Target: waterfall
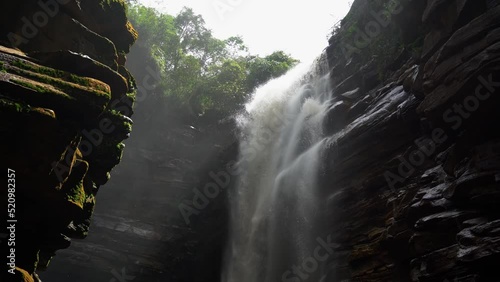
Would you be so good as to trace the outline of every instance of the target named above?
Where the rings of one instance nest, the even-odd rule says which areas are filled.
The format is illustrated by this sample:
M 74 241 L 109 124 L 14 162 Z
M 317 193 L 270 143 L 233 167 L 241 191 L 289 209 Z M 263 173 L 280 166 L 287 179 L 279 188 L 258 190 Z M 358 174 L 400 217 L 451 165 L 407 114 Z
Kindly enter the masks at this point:
M 320 162 L 324 149 L 323 121 L 329 105 L 330 91 L 329 78 L 324 55 L 312 64 L 300 64 L 282 77 L 273 80 L 256 90 L 246 106 L 246 112 L 240 115 L 237 119 L 241 132 L 238 168 L 240 173 L 234 191 L 230 194 L 231 212 L 229 241 L 223 271 L 222 282 L 278 282 L 319 281 L 324 274 L 321 263 L 306 261 L 312 256 L 322 229 L 321 204 L 318 193 L 317 181 Z M 306 270 L 293 268 L 307 266 Z

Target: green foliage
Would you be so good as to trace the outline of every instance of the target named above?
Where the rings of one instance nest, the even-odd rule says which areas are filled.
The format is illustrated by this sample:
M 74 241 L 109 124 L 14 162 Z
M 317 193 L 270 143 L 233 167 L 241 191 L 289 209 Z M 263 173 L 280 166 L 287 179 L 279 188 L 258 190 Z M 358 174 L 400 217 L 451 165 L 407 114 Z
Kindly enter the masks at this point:
M 212 109 L 221 112 L 230 112 L 234 109 L 235 105 L 242 103 L 247 89 L 245 86 L 246 73 L 244 68 L 241 64 L 234 60 L 227 60 L 221 65 L 216 65 L 210 68 L 207 78 L 203 83 L 200 91 L 202 93 L 198 97 L 201 108 L 200 110 Z
M 238 36 L 233 36 L 223 40 L 214 37 L 210 29 L 206 27 L 205 22 L 201 16 L 196 14 L 189 8 L 183 8 L 177 16 L 162 14 L 155 10 L 132 2 L 128 10 L 129 19 L 139 33 L 139 39 L 137 43 L 148 50 L 150 58 L 144 59 L 154 61 L 160 73 L 161 81 L 158 87 L 171 104 L 184 109 L 194 115 L 201 115 L 209 111 L 215 111 L 223 115 L 227 115 L 239 108 L 245 100 L 246 95 L 253 91 L 257 86 L 283 74 L 299 62 L 280 50 L 264 58 L 250 55 L 242 38 Z
M 228 52 L 230 57 L 236 57 L 244 55 L 248 50 L 247 46 L 244 43 L 243 39 L 239 36 L 233 36 L 223 41 L 225 42 L 226 48 Z
M 253 57 L 248 61 L 247 66 L 249 72 L 248 76 L 247 81 L 249 88 L 253 88 L 264 83 L 270 79 L 275 78 L 282 75 L 288 71 L 292 67 L 296 65 L 299 62 L 282 51 L 277 51 L 263 58 L 259 57 Z

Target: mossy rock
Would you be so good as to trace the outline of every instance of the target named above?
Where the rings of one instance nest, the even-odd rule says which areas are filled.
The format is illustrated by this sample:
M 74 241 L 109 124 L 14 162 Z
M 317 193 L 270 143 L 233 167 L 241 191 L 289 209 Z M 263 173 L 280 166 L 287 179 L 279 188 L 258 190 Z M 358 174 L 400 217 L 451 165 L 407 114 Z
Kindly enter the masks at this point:
M 81 210 L 83 210 L 87 196 L 83 182 L 85 176 L 90 165 L 85 161 L 81 160 L 77 160 L 72 168 L 72 169 L 67 181 L 63 185 L 60 192 L 64 194 L 64 199 Z
M 73 74 L 65 73 L 65 79 L 60 76 L 52 76 L 46 72 L 45 73 L 35 72 L 35 70 L 28 70 L 16 67 L 9 67 L 7 71 L 12 74 L 44 84 L 49 85 L 64 92 L 80 101 L 84 101 L 89 104 L 98 104 L 105 105 L 109 100 L 111 96 L 111 91 L 109 86 L 97 80 L 89 78 L 79 77 Z M 61 72 L 60 70 L 55 72 Z
M 85 160 L 87 160 L 91 166 L 91 170 L 97 166 L 102 168 L 108 172 L 112 170 L 121 160 L 123 151 L 125 147 L 124 143 L 105 137 L 99 145 L 94 147 L 94 149 L 90 155 L 85 157 Z
M 121 141 L 128 138 L 132 130 L 133 121 L 129 118 L 121 113 L 115 110 L 106 110 L 99 118 L 101 121 L 105 119 L 110 121 L 114 127 L 113 131 L 109 135 L 115 140 Z
M 60 70 L 40 65 L 26 59 L 18 58 L 5 54 L 6 53 L 0 54 L 0 60 L 3 60 L 2 63 L 7 72 L 21 75 L 26 74 L 38 78 L 42 82 L 54 82 L 58 84 L 65 83 L 72 83 L 84 87 L 88 87 L 100 91 L 108 93 L 110 92 L 109 86 L 101 81 L 88 77 L 84 77 L 76 75 L 70 72 Z
M 128 73 L 122 71 L 123 66 L 119 66 L 118 73 L 109 67 L 91 58 L 70 51 L 66 51 L 49 52 L 36 52 L 30 53 L 30 56 L 34 57 L 45 65 L 55 69 L 63 70 L 81 77 L 93 78 L 108 84 L 111 88 L 112 99 L 118 99 L 125 95 L 125 93 L 129 92 L 130 78 L 126 76 Z
M 82 209 L 84 205 L 86 197 L 84 190 L 83 183 L 80 182 L 67 191 L 66 190 L 65 196 L 67 201 L 77 206 Z
M 11 100 L 2 98 L 0 98 L 0 111 L 4 113 L 6 112 L 15 113 L 23 113 L 27 114 L 31 111 L 31 107 L 29 105 Z
M 120 163 L 125 145 L 122 143 L 112 139 L 108 138 L 104 138 L 101 144 L 95 147 L 90 155 L 85 157 L 85 158 L 89 163 L 90 166 L 88 174 L 97 185 L 104 185 L 108 181 L 110 177 L 110 173 L 113 168 Z
M 7 76 L 0 76 L 0 85 L 5 91 L 5 95 L 13 99 L 22 101 L 33 106 L 51 109 L 62 119 L 72 119 L 80 122 L 84 124 L 87 123 L 94 124 L 97 117 L 104 109 L 104 105 L 108 101 L 102 98 L 100 102 L 90 100 L 89 102 L 94 104 L 85 103 L 50 85 L 13 75 Z
M 51 109 L 59 116 L 63 118 L 66 117 L 87 121 L 96 120 L 99 114 L 103 112 L 111 97 L 111 91 L 108 85 L 98 80 L 86 77 L 82 77 L 63 71 L 57 70 L 34 63 L 28 60 L 4 53 L 0 52 L 0 60 L 6 72 L 0 73 L 0 83 L 3 87 L 3 95 L 9 97 L 13 100 L 21 101 L 32 106 Z

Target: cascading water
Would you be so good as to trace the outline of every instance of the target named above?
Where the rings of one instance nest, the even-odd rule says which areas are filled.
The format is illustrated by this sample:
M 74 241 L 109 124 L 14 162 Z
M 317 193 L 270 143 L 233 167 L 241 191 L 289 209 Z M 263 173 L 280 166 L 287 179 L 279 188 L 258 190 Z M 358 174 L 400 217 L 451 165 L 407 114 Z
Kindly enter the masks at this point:
M 321 204 L 317 189 L 317 182 L 320 160 L 326 143 L 323 134 L 323 122 L 329 103 L 330 93 L 329 76 L 324 58 L 320 58 L 311 66 L 301 64 L 284 76 L 271 81 L 257 90 L 246 107 L 246 113 L 239 116 L 238 121 L 242 134 L 240 139 L 239 178 L 235 189 L 231 195 L 231 211 L 230 234 L 222 282 L 236 282 L 319 281 L 324 274 L 321 265 L 309 265 L 307 270 L 293 269 L 304 264 L 304 260 L 311 257 L 322 229 Z

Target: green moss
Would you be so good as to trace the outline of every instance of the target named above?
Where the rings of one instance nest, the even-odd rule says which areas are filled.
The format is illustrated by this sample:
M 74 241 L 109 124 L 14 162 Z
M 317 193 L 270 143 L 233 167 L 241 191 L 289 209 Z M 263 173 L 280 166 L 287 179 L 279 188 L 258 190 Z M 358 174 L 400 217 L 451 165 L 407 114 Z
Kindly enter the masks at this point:
M 64 76 L 64 72 L 50 68 L 36 65 L 23 60 L 13 60 L 12 65 L 22 69 L 28 70 L 39 73 L 47 75 L 54 77 L 62 77 Z
M 89 82 L 91 81 L 87 78 L 84 78 L 73 74 L 69 74 L 70 82 L 71 82 L 84 86 L 90 87 L 93 85 Z
M 12 78 L 11 81 L 19 85 L 30 89 L 40 93 L 45 93 L 54 92 L 52 91 L 51 91 L 47 88 L 40 85 L 31 83 L 28 81 Z
M 132 124 L 131 120 L 120 113 L 119 111 L 115 110 L 107 110 L 101 115 L 101 119 L 105 118 L 109 119 L 112 123 L 113 125 L 117 127 L 115 132 L 118 139 L 115 141 L 120 141 L 124 139 L 124 137 L 122 137 L 132 132 Z
M 129 98 L 133 105 L 133 103 L 135 103 L 137 91 L 133 90 L 135 91 L 133 91 L 126 93 L 126 96 Z
M 77 184 L 70 188 L 66 190 L 65 194 L 66 200 L 74 204 L 83 209 L 84 204 L 86 200 L 86 196 L 83 181 L 81 181 L 77 183 Z
M 52 86 L 61 91 L 66 93 L 75 98 L 93 106 L 100 107 L 106 105 L 110 98 L 110 93 L 104 92 L 100 89 L 96 89 L 91 87 L 82 88 L 80 85 L 66 82 L 66 81 L 18 68 L 11 68 L 10 72 L 29 79 Z M 15 82 L 41 93 L 46 93 L 48 88 L 39 85 L 35 85 L 22 81 L 16 80 Z
M 98 87 L 98 85 L 92 83 L 93 79 L 85 77 L 78 76 L 64 71 L 54 69 L 47 67 L 41 66 L 22 60 L 16 60 L 12 62 L 12 65 L 17 67 L 22 70 L 25 70 L 52 77 L 64 80 L 68 82 L 88 87 Z M 106 90 L 101 88 L 100 90 Z
M 87 109 L 83 109 L 79 107 L 80 104 L 77 99 L 48 85 L 44 85 L 33 81 L 13 78 L 10 78 L 10 81 L 18 85 L 34 91 L 34 93 L 19 92 L 14 95 L 15 98 L 23 101 L 37 107 L 45 107 L 50 108 L 56 111 L 71 112 L 73 114 L 77 114 L 73 111 L 77 110 L 78 112 L 93 111 L 99 110 L 94 106 Z
M 4 99 L 0 99 L 0 110 L 3 112 L 13 112 L 26 113 L 30 112 L 31 108 L 30 106 L 19 102 L 17 102 L 10 100 Z

